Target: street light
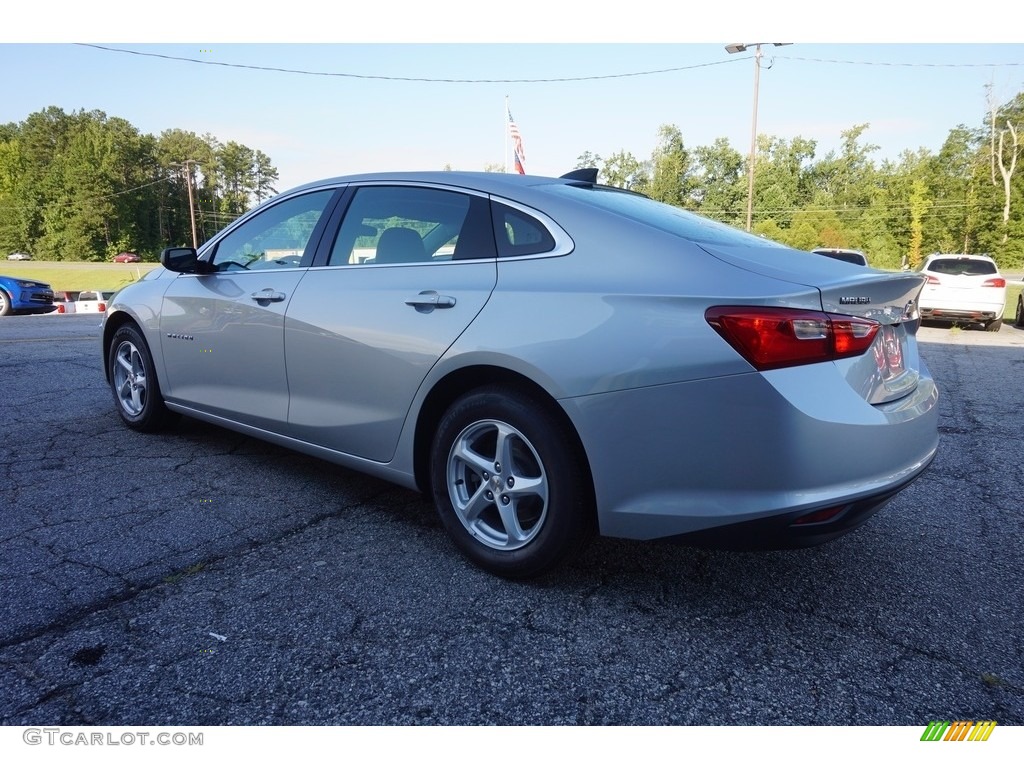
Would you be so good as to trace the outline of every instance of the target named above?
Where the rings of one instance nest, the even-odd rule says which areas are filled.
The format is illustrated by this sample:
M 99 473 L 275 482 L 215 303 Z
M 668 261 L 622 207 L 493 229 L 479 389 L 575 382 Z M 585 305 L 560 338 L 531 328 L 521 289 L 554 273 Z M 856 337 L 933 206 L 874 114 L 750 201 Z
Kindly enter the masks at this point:
M 740 44 L 736 43 L 725 46 L 727 53 L 732 54 L 745 52 L 751 47 L 755 48 L 754 63 L 754 86 L 751 137 L 751 144 L 748 165 L 747 217 L 746 230 L 750 233 L 752 226 L 753 195 L 754 183 L 754 170 L 756 154 L 756 142 L 760 62 L 762 56 L 761 45 L 783 46 L 790 43 L 754 43 Z

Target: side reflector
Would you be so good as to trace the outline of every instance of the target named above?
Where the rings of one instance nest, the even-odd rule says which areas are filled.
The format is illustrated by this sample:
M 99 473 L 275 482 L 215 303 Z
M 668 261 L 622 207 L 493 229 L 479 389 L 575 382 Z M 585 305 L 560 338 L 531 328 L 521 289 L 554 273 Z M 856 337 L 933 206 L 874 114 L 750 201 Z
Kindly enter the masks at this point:
M 795 526 L 817 524 L 828 522 L 840 515 L 847 507 L 843 505 L 822 510 L 804 515 L 793 521 L 790 525 Z

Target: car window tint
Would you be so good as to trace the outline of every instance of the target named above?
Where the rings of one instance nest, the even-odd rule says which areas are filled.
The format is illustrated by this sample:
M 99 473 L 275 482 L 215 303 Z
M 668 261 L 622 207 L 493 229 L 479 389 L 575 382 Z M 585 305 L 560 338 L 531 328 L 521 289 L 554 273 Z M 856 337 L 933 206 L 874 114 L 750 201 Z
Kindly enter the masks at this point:
M 995 274 L 997 269 L 995 264 L 987 261 L 972 259 L 965 259 L 950 258 L 946 259 L 937 259 L 927 263 L 926 270 L 940 274 L 963 276 L 974 276 Z
M 393 264 L 428 263 L 471 258 L 493 258 L 494 248 L 486 215 L 486 200 L 465 194 L 432 188 L 401 186 L 368 186 L 356 190 L 344 218 L 330 255 L 328 265 Z
M 555 246 L 554 238 L 544 225 L 528 214 L 500 203 L 493 203 L 494 234 L 499 255 L 503 257 L 542 254 L 553 250 Z
M 257 270 L 294 267 L 299 265 L 314 229 L 324 210 L 334 194 L 332 190 L 324 190 L 288 199 L 262 211 L 231 232 L 217 244 L 212 263 L 216 271 Z

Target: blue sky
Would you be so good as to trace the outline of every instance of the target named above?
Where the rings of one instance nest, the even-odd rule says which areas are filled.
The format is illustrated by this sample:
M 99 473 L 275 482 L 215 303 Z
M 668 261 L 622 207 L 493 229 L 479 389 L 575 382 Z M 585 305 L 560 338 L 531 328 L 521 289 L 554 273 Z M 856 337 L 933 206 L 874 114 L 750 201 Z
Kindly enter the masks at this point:
M 764 24 L 763 37 L 721 19 L 668 16 L 673 34 L 646 20 L 661 17 L 645 0 L 630 4 L 632 24 L 623 15 L 573 27 L 573 17 L 535 15 L 539 4 L 525 3 L 517 34 L 502 34 L 507 16 L 454 25 L 450 19 L 490 6 L 456 0 L 436 4 L 427 24 L 422 5 L 382 3 L 370 10 L 340 14 L 300 0 L 287 19 L 215 23 L 207 9 L 183 20 L 184 28 L 135 16 L 127 25 L 97 29 L 66 16 L 57 26 L 30 19 L 0 35 L 0 71 L 6 73 L 0 101 L 0 123 L 15 122 L 52 104 L 67 110 L 96 109 L 127 119 L 144 133 L 180 128 L 239 142 L 268 153 L 280 172 L 279 190 L 313 179 L 352 172 L 452 168 L 474 170 L 506 162 L 505 96 L 524 138 L 527 172 L 557 175 L 570 169 L 584 150 L 606 156 L 623 149 L 646 159 L 656 144 L 659 125 L 676 124 L 690 148 L 724 137 L 742 154 L 749 150 L 753 88 L 752 53 L 727 55 L 724 44 L 769 39 L 795 40 L 794 45 L 766 49 L 759 90 L 758 134 L 815 139 L 820 157 L 839 145 L 841 130 L 869 122 L 865 140 L 880 146 L 875 159 L 895 158 L 905 149 L 938 150 L 951 127 L 981 125 L 985 114 L 985 83 L 992 83 L 996 97 L 1005 102 L 1024 88 L 1024 44 L 997 40 L 1002 31 L 957 29 L 957 43 L 930 42 L 929 30 L 910 43 L 883 39 L 870 22 L 844 29 L 844 37 L 877 41 L 816 43 L 838 36 L 797 25 Z M 326 76 L 259 70 L 221 64 L 333 73 Z M 161 58 L 76 45 L 74 39 Z M 870 3 L 857 5 L 869 20 L 884 12 Z M 932 40 L 952 40 L 950 31 L 930 30 Z M 213 39 L 187 40 L 199 26 Z M 888 26 L 900 28 L 901 19 L 887 13 Z M 537 82 L 563 78 L 595 78 L 558 82 Z

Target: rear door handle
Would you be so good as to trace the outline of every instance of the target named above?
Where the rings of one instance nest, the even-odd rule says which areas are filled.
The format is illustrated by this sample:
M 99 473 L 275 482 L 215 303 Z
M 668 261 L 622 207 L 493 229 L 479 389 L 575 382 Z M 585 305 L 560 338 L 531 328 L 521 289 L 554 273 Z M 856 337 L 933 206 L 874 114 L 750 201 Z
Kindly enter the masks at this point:
M 282 292 L 276 291 L 270 288 L 266 288 L 259 291 L 254 292 L 250 295 L 252 299 L 259 303 L 279 302 L 285 300 L 285 294 Z
M 405 301 L 406 304 L 413 307 L 418 311 L 423 312 L 429 312 L 436 308 L 450 308 L 455 306 L 456 302 L 456 297 L 441 295 L 434 291 L 423 291 L 415 297 Z

